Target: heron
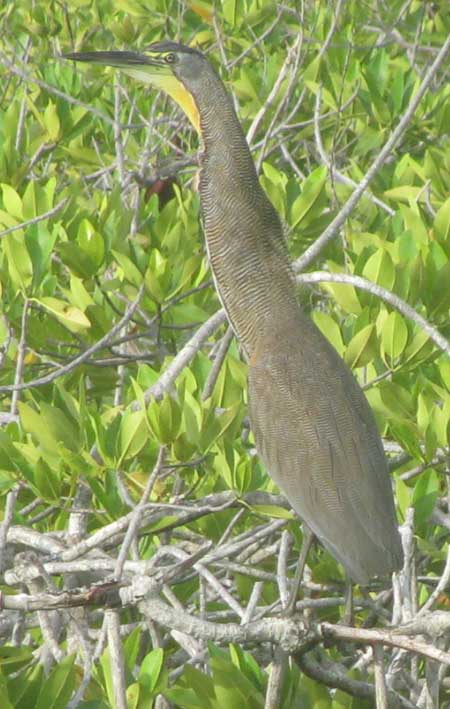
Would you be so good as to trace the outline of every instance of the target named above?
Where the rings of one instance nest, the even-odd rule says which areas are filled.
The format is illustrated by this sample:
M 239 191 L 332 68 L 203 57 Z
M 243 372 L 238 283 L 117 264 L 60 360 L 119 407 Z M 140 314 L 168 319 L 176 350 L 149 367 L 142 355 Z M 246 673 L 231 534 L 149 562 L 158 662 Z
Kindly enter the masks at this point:
M 67 59 L 116 67 L 133 78 L 165 92 L 180 106 L 201 138 L 199 192 L 207 251 L 216 290 L 248 365 L 248 396 L 250 421 L 257 451 L 270 475 L 299 516 L 323 546 L 341 563 L 352 580 L 365 585 L 373 576 L 383 576 L 400 569 L 403 557 L 392 488 L 382 443 L 371 408 L 351 370 L 299 304 L 281 220 L 259 183 L 254 161 L 228 91 L 210 61 L 197 49 L 170 41 L 160 41 L 141 51 L 97 51 L 64 54 Z

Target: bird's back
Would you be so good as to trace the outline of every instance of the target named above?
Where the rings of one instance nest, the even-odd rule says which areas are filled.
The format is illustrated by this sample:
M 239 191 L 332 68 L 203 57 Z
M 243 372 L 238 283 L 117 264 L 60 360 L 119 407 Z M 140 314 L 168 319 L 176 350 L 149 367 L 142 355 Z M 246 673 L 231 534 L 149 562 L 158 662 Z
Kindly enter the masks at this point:
M 232 104 L 219 78 L 211 68 L 206 71 L 204 84 L 194 97 L 199 110 L 203 149 L 201 153 L 200 194 L 208 253 L 217 290 L 234 330 L 249 361 L 249 390 L 251 418 L 258 451 L 266 464 L 269 473 L 285 493 L 290 503 L 326 546 L 346 567 L 354 578 L 361 581 L 397 568 L 401 560 L 401 549 L 391 488 L 381 443 L 371 411 L 351 372 L 315 326 L 302 312 L 297 303 L 291 268 L 279 217 L 260 185 L 249 149 Z
M 315 325 L 298 309 L 285 327 L 275 324 L 273 332 L 261 340 L 249 363 L 249 402 L 251 423 L 257 448 L 271 475 L 297 512 L 324 545 L 344 566 L 355 581 L 365 583 L 372 575 L 383 575 L 399 568 L 402 562 L 402 549 L 396 520 L 391 483 L 388 473 L 383 449 L 372 412 L 353 374 Z

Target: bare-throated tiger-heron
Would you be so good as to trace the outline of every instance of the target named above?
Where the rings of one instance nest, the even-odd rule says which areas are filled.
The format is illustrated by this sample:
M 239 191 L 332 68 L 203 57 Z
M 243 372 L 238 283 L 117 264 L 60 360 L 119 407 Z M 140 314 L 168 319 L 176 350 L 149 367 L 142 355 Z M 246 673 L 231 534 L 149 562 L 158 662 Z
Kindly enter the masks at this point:
M 297 302 L 291 267 L 279 217 L 259 183 L 252 156 L 230 98 L 218 74 L 201 52 L 174 42 L 158 42 L 142 52 L 118 51 L 76 53 L 64 55 L 69 59 L 117 67 L 133 77 L 163 90 L 181 106 L 201 137 L 199 193 L 208 253 L 217 292 L 247 358 L 250 420 L 258 452 L 271 475 L 298 514 L 355 581 L 365 584 L 371 576 L 387 574 L 402 566 L 402 549 L 396 520 L 392 489 L 381 441 L 371 409 L 353 374 Z

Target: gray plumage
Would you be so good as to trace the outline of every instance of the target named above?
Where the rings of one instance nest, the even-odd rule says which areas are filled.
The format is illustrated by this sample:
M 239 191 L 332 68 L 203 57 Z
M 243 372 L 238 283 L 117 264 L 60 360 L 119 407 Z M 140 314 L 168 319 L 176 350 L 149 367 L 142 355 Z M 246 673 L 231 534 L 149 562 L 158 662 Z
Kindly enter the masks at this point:
M 69 58 L 119 66 L 138 78 L 146 77 L 153 66 L 160 79 L 170 70 L 189 92 L 198 110 L 202 143 L 200 181 L 200 197 L 208 251 L 217 291 L 248 360 L 250 417 L 257 449 L 269 472 L 293 507 L 325 546 L 345 567 L 354 580 L 365 583 L 372 575 L 381 575 L 398 569 L 402 562 L 402 550 L 396 521 L 392 489 L 382 445 L 370 407 L 350 370 L 310 319 L 305 316 L 296 300 L 293 276 L 278 215 L 259 184 L 252 157 L 231 101 L 221 80 L 205 57 L 197 51 L 169 41 L 149 46 L 148 53 L 120 52 L 69 54 Z
M 200 193 L 207 245 L 216 286 L 231 323 L 247 355 L 249 363 L 249 414 L 257 449 L 269 472 L 296 511 L 324 545 L 344 566 L 354 580 L 364 583 L 372 576 L 385 574 L 399 568 L 402 562 L 402 549 L 396 521 L 392 489 L 381 441 L 372 412 L 353 374 L 315 325 L 301 310 L 296 300 L 290 263 L 285 246 L 279 217 L 260 186 L 248 146 L 228 95 L 213 69 L 203 58 L 204 66 L 199 78 L 190 86 L 200 112 L 204 148 L 201 158 Z

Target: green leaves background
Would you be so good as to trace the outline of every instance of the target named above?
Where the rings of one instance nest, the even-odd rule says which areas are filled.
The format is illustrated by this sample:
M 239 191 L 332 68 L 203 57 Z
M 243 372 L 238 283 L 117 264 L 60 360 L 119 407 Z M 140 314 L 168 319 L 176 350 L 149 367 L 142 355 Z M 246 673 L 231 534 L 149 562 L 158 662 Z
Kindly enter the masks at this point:
M 283 518 L 294 541 L 293 562 L 302 538 L 296 521 L 270 498 L 251 505 L 244 498 L 257 490 L 277 493 L 255 455 L 246 420 L 245 368 L 235 342 L 226 354 L 210 396 L 203 395 L 226 328 L 221 326 L 201 345 L 157 401 L 146 395 L 198 330 L 220 307 L 211 282 L 199 220 L 199 205 L 195 185 L 198 139 L 169 100 L 106 69 L 76 66 L 58 58 L 66 50 L 141 47 L 165 37 L 212 48 L 211 58 L 234 94 L 245 130 L 254 132 L 252 146 L 262 184 L 284 221 L 293 261 L 321 234 L 360 180 L 402 116 L 429 63 L 450 32 L 450 11 L 446 2 L 411 2 L 400 16 L 401 3 L 344 3 L 335 18 L 330 2 L 279 5 L 257 0 L 179 2 L 175 0 L 77 0 L 69 4 L 20 1 L 0 9 L 0 220 L 1 352 L 0 389 L 4 424 L 0 432 L 0 485 L 3 508 L 16 495 L 10 524 L 37 532 L 41 541 L 56 534 L 65 545 L 81 480 L 90 492 L 84 532 L 88 537 L 127 514 L 141 495 L 162 444 L 167 447 L 166 472 L 159 477 L 151 493 L 151 503 L 199 503 L 208 496 L 231 490 L 245 502 L 229 533 L 239 536 L 277 516 Z M 299 290 L 301 303 L 357 375 L 375 412 L 391 458 L 400 524 L 413 506 L 419 577 L 440 578 L 448 548 L 446 525 L 450 383 L 450 361 L 418 326 L 373 295 L 347 284 L 326 282 Z M 371 184 L 377 204 L 366 193 L 336 240 L 322 253 L 320 269 L 362 276 L 401 297 L 446 336 L 450 336 L 450 151 L 448 137 L 450 106 L 446 66 L 433 83 L 409 125 L 402 142 Z M 177 641 L 165 634 L 164 649 L 153 644 L 136 611 L 123 611 L 122 622 L 134 627 L 124 640 L 128 707 L 149 706 L 161 692 L 178 707 L 264 706 L 268 661 L 253 649 L 206 647 L 204 665 L 181 668 Z M 12 644 L 10 632 L 3 633 L 0 691 L 4 706 L 65 706 L 81 683 L 80 652 L 61 630 L 57 638 L 66 659 L 44 671 L 34 655 Z M 187 539 L 220 542 L 237 511 L 228 509 L 179 525 L 172 509 L 148 524 L 135 550 L 136 558 L 149 561 L 163 543 L 176 545 Z M 283 706 L 346 706 L 355 701 L 292 669 L 285 679 Z M 94 668 L 81 706 L 114 706 L 112 662 L 106 650 Z M 310 556 L 311 579 L 328 587 L 343 577 L 335 561 L 318 548 Z M 60 378 L 58 370 L 109 334 L 145 284 L 135 312 L 111 340 Z M 259 567 L 273 579 L 261 582 L 264 606 L 278 599 L 275 546 Z M 197 576 L 187 576 L 172 591 L 194 613 L 202 602 Z M 246 607 L 255 579 L 228 568 L 226 582 L 242 606 Z M 34 617 L 26 640 L 32 650 L 44 645 L 41 625 Z M 283 70 L 287 49 L 303 31 L 293 66 Z M 211 595 L 203 612 L 225 613 L 224 601 Z M 339 620 L 339 605 L 318 611 L 315 619 Z M 434 585 L 419 583 L 418 598 L 425 603 Z M 58 590 L 67 587 L 67 574 L 52 576 Z M 97 632 L 102 620 L 86 613 L 86 622 Z M 3 572 L 12 565 L 15 545 L 3 560 Z M 14 396 L 10 388 L 14 383 L 31 383 Z M 33 380 L 53 374 L 45 385 L 32 387 Z M 168 188 L 169 200 L 162 199 L 158 179 Z M 360 606 L 356 622 L 364 622 L 368 612 Z M 321 159 L 317 131 L 329 165 Z M 3 577 L 3 590 L 14 593 Z

